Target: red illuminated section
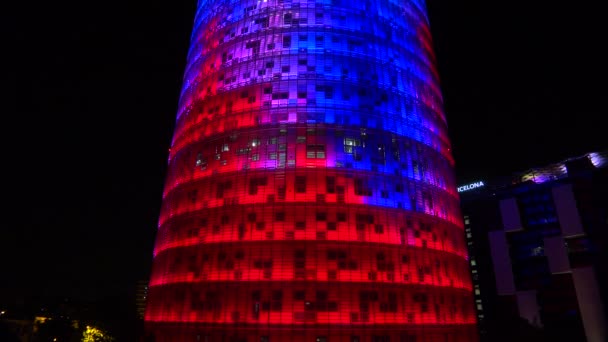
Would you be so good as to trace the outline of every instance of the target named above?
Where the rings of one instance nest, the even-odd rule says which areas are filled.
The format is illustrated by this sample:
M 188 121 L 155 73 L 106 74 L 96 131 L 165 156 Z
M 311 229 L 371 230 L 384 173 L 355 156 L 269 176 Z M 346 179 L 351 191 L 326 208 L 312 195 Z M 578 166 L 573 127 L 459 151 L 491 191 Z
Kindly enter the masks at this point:
M 157 236 L 145 320 L 146 337 L 155 341 L 196 341 L 263 342 L 275 341 L 346 342 L 430 341 L 468 342 L 477 340 L 470 273 L 448 136 L 428 22 L 422 1 L 322 1 L 276 0 L 214 1 L 199 1 L 171 149 Z

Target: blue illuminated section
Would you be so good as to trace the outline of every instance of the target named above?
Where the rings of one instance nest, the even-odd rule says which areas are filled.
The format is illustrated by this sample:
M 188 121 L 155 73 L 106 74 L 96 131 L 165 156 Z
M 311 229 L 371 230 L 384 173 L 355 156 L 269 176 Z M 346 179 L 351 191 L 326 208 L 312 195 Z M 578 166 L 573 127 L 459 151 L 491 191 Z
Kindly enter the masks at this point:
M 178 117 L 189 112 L 194 101 L 215 96 L 226 89 L 257 83 L 280 84 L 280 88 L 290 88 L 289 100 L 279 104 L 281 108 L 303 110 L 295 100 L 298 90 L 294 89 L 295 85 L 286 85 L 285 81 L 306 79 L 308 84 L 317 86 L 307 91 L 306 122 L 347 125 L 380 129 L 414 139 L 434 148 L 448 156 L 449 147 L 430 35 L 423 5 L 416 3 L 398 5 L 387 1 L 350 4 L 346 8 L 331 2 L 300 3 L 297 9 L 285 3 L 282 7 L 271 1 L 254 3 L 238 1 L 201 3 L 197 17 Z M 225 56 L 209 54 L 220 45 L 224 46 Z M 274 59 L 274 67 L 266 68 L 259 63 L 265 59 Z M 204 31 L 199 28 L 204 25 L 214 30 Z M 323 91 L 324 86 L 332 90 L 331 95 Z M 297 64 L 306 58 L 306 65 Z M 274 101 L 270 106 L 276 108 Z M 264 68 L 264 74 L 258 74 Z

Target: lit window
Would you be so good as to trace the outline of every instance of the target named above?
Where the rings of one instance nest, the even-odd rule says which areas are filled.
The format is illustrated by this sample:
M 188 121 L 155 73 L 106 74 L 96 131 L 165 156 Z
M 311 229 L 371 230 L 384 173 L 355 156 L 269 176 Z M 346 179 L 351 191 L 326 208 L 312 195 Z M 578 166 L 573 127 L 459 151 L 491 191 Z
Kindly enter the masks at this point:
M 325 157 L 325 145 L 307 145 L 307 158 L 315 159 L 324 159 Z
M 344 141 L 344 145 L 347 146 L 361 146 L 361 143 L 359 139 L 345 138 Z
M 251 149 L 247 147 L 243 147 L 238 149 L 237 149 L 236 153 L 237 155 L 241 155 L 248 154 L 251 150 Z
M 345 138 L 344 141 L 344 152 L 349 154 L 356 153 L 355 149 L 353 148 L 356 147 L 361 146 L 361 142 L 359 139 Z
M 205 159 L 202 155 L 202 153 L 199 153 L 197 156 L 196 162 L 196 166 L 206 167 L 207 163 Z

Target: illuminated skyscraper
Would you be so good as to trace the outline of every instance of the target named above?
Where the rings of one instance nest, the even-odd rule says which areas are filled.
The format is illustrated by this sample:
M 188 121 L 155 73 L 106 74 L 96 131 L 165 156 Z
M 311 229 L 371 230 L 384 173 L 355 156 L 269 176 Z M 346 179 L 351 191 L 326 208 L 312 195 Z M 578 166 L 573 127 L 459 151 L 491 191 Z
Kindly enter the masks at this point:
M 475 319 L 462 222 L 444 113 L 424 1 L 271 0 L 219 1 L 199 0 L 171 150 L 157 237 L 146 315 L 146 330 L 158 341 L 476 341 Z

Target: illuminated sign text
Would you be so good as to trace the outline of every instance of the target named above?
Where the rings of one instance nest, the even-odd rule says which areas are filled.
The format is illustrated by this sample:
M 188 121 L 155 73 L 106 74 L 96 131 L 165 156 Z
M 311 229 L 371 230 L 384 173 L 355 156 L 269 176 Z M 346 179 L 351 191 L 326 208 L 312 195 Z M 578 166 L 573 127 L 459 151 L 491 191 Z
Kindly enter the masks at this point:
M 459 192 L 463 192 L 471 190 L 482 187 L 485 185 L 482 181 L 478 181 L 480 182 L 476 182 L 461 186 L 457 188 L 458 193 Z

